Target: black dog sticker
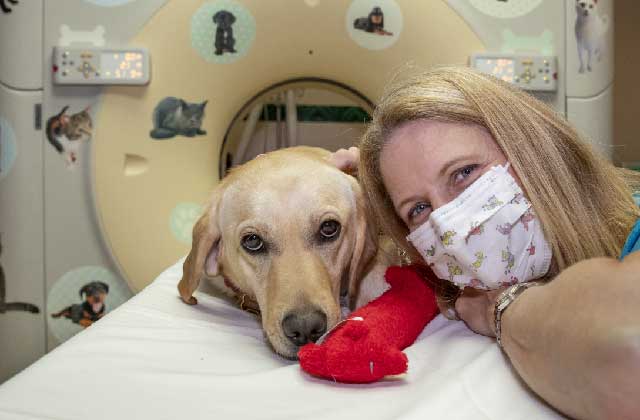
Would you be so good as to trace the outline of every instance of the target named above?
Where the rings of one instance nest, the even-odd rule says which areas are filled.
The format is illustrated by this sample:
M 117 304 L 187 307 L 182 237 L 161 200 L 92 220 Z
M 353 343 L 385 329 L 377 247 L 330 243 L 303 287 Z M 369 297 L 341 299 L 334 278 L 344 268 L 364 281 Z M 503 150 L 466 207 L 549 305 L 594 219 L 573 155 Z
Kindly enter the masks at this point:
M 105 299 L 109 291 L 109 286 L 102 282 L 94 281 L 85 285 L 79 290 L 80 297 L 85 300 L 80 304 L 74 304 L 50 316 L 54 318 L 64 317 L 86 328 L 96 321 L 103 317 L 105 313 Z
M 379 7 L 374 7 L 367 17 L 362 17 L 355 19 L 354 24 L 354 29 L 362 30 L 366 32 L 375 34 L 379 35 L 383 35 L 392 36 L 394 33 L 384 30 L 384 15 L 382 9 Z
M 236 22 L 236 18 L 232 13 L 225 10 L 220 10 L 213 17 L 213 22 L 217 25 L 216 30 L 214 46 L 216 55 L 221 55 L 226 52 L 231 53 L 236 53 L 235 46 L 236 41 L 233 35 L 233 30 L 232 25 Z

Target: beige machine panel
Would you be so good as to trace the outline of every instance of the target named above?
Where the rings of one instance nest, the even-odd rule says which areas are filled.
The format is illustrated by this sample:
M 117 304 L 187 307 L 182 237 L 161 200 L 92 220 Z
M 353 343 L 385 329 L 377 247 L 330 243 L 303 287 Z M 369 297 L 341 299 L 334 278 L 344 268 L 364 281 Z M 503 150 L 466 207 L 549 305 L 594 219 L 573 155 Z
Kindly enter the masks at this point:
M 42 89 L 43 59 L 43 0 L 29 0 L 14 3 L 3 2 L 4 9 L 0 9 L 0 50 L 2 54 L 0 61 L 0 82 L 12 88 L 21 89 Z
M 465 64 L 470 53 L 483 49 L 483 45 L 459 16 L 442 1 L 397 1 L 402 13 L 402 29 L 397 41 L 387 48 L 375 50 L 361 47 L 349 35 L 347 14 L 351 1 L 324 1 L 254 0 L 241 2 L 255 20 L 255 39 L 244 56 L 230 63 L 218 64 L 205 61 L 191 45 L 189 26 L 193 15 L 202 5 L 201 1 L 174 0 L 163 7 L 132 41 L 131 45 L 148 47 L 152 62 L 152 76 L 150 86 L 129 88 L 112 87 L 105 90 L 100 112 L 97 118 L 93 152 L 95 197 L 102 229 L 115 259 L 134 290 L 139 290 L 155 278 L 160 271 L 188 252 L 189 246 L 173 239 L 168 227 L 171 212 L 178 202 L 204 203 L 218 179 L 218 162 L 222 139 L 233 117 L 246 102 L 258 92 L 278 82 L 298 77 L 317 77 L 337 81 L 349 86 L 375 102 L 387 82 L 409 62 L 423 69 L 440 64 Z M 177 96 L 193 102 L 208 100 L 203 128 L 208 135 L 189 138 L 181 137 L 157 142 L 150 138 L 151 116 L 157 103 L 166 96 Z
M 42 92 L 19 92 L 0 86 L 0 147 L 2 151 L 0 158 L 0 214 L 4 217 L 0 219 L 1 263 L 0 293 L 0 383 L 43 355 L 45 351 L 44 292 L 44 266 L 43 243 L 44 239 L 42 190 L 43 186 L 41 134 L 34 125 L 34 107 L 42 101 Z

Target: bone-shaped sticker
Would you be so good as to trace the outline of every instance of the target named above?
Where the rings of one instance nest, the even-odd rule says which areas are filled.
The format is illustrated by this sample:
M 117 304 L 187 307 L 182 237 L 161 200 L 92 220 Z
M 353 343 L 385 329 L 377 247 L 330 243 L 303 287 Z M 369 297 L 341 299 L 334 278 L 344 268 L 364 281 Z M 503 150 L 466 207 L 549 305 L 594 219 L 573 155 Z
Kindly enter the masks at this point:
M 101 25 L 96 26 L 93 30 L 73 30 L 67 25 L 60 25 L 60 37 L 58 43 L 59 46 L 68 46 L 79 43 L 92 45 L 98 47 L 105 46 L 105 28 Z

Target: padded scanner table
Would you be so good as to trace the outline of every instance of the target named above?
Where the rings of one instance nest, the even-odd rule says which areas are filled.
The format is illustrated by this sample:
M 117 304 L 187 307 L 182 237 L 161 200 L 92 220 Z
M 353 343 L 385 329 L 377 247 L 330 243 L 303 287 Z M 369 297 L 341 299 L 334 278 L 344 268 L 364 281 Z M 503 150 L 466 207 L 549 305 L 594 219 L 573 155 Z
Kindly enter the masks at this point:
M 20 373 L 0 387 L 0 419 L 155 419 L 361 419 L 552 419 L 561 417 L 533 394 L 519 379 L 492 339 L 472 333 L 462 322 L 449 321 L 440 315 L 430 323 L 412 346 L 405 350 L 409 358 L 409 371 L 403 377 L 367 385 L 346 385 L 311 377 L 302 371 L 297 362 L 285 360 L 274 354 L 267 344 L 258 319 L 222 299 L 197 291 L 198 306 L 187 306 L 179 299 L 176 287 L 182 273 L 182 260 L 168 269 L 136 296 Z

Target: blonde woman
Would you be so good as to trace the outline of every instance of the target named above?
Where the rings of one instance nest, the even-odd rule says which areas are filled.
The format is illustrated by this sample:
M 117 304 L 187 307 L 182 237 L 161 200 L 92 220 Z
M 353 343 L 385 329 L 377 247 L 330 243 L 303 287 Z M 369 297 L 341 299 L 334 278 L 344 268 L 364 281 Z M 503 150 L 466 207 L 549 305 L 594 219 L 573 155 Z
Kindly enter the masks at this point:
M 546 105 L 510 85 L 465 68 L 440 68 L 391 86 L 382 97 L 358 149 L 340 150 L 333 155 L 336 165 L 346 170 L 358 169 L 359 177 L 381 227 L 416 261 L 426 262 L 443 282 L 436 286 L 443 300 L 474 332 L 495 337 L 523 380 L 546 401 L 565 414 L 578 418 L 640 418 L 640 253 L 631 254 L 621 262 L 617 259 L 640 214 L 632 198 L 640 176 L 617 168 L 598 156 L 567 122 Z M 634 237 L 624 248 L 638 247 Z

